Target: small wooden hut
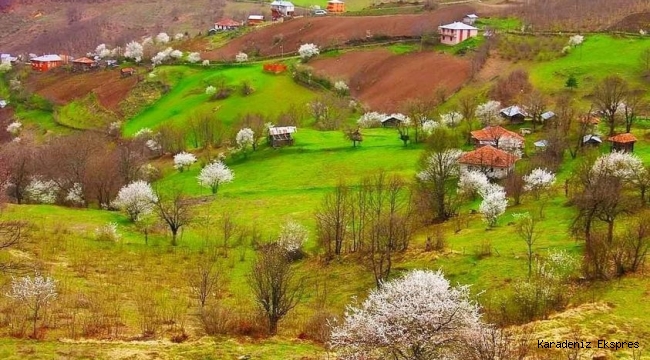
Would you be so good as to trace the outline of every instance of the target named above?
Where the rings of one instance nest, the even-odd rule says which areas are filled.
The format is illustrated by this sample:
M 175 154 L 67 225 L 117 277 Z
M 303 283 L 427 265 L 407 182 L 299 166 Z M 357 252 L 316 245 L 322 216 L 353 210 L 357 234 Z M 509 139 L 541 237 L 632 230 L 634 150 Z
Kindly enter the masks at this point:
M 294 140 L 291 134 L 297 131 L 297 128 L 294 126 L 285 126 L 283 127 L 272 127 L 268 129 L 269 136 L 268 140 L 270 145 L 275 148 L 286 146 L 290 146 L 294 144 Z
M 607 138 L 611 143 L 611 150 L 614 151 L 629 152 L 633 152 L 634 148 L 634 143 L 638 140 L 635 136 L 629 133 L 620 134 Z

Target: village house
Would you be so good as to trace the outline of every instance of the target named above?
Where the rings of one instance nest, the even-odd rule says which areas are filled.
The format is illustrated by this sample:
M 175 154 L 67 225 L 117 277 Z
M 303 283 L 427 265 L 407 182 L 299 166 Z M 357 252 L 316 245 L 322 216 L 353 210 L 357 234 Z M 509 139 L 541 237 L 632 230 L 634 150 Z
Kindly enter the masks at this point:
M 474 25 L 474 24 L 478 18 L 479 17 L 475 14 L 469 14 L 465 16 L 463 20 L 463 23 L 470 25 Z
M 327 4 L 327 5 L 326 9 L 328 13 L 341 13 L 345 12 L 345 4 L 343 1 L 339 0 L 329 0 Z
M 602 141 L 600 137 L 594 134 L 588 134 L 584 136 L 583 137 L 582 145 L 585 146 L 590 146 L 597 147 L 601 145 Z
M 242 23 L 229 18 L 225 18 L 220 20 L 214 24 L 214 29 L 218 30 L 219 31 L 224 31 L 235 30 L 241 27 Z
M 455 22 L 450 24 L 444 25 L 438 27 L 438 31 L 440 36 L 440 43 L 448 45 L 456 45 L 472 37 L 476 37 L 478 34 L 478 29 L 470 25 L 460 22 Z
M 72 61 L 72 66 L 74 71 L 86 71 L 97 67 L 97 62 L 94 60 L 90 59 L 86 57 L 81 57 L 83 58 L 79 58 Z
M 264 16 L 262 15 L 249 15 L 247 19 L 247 25 L 250 26 L 255 26 L 260 24 L 264 22 Z
M 629 152 L 633 152 L 634 148 L 634 143 L 638 140 L 635 136 L 629 133 L 620 134 L 607 138 L 611 143 L 611 150 L 614 151 Z
M 555 117 L 555 113 L 551 111 L 546 111 L 540 115 L 542 122 L 546 122 Z
M 283 127 L 271 127 L 268 129 L 269 133 L 269 137 L 268 140 L 270 145 L 274 148 L 285 146 L 290 146 L 294 144 L 294 140 L 291 134 L 297 131 L 297 128 L 294 126 L 287 126 Z
M 51 55 L 46 55 L 35 57 L 30 60 L 31 64 L 33 70 L 40 71 L 47 71 L 51 69 L 63 65 L 63 59 L 59 55 L 49 54 Z
M 395 116 L 391 115 L 386 115 L 381 121 L 382 127 L 396 127 L 400 125 L 402 121 L 402 120 Z
M 480 130 L 472 131 L 471 133 L 471 137 L 475 147 L 492 146 L 501 149 L 513 150 L 516 149 L 523 150 L 525 144 L 524 139 L 522 136 L 514 132 L 508 130 L 500 126 L 489 126 Z
M 499 179 L 503 179 L 514 170 L 515 164 L 518 159 L 515 155 L 488 145 L 486 145 L 475 150 L 463 153 L 458 161 L 461 171 L 480 171 L 490 178 Z
M 513 123 L 523 123 L 525 118 L 528 117 L 528 113 L 521 107 L 516 105 L 513 105 L 506 108 L 500 110 L 500 115 L 505 119 Z
M 289 1 L 283 0 L 275 0 L 270 4 L 271 8 L 272 18 L 274 20 L 287 17 L 292 17 L 295 12 L 295 8 L 294 4 Z

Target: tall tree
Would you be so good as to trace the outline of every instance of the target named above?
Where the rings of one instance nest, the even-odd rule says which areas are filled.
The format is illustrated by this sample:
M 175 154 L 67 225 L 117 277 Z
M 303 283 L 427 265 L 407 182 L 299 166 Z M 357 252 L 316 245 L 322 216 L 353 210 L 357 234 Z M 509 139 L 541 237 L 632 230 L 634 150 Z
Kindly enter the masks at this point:
M 268 245 L 261 250 L 253 264 L 252 270 L 248 279 L 257 303 L 268 320 L 269 334 L 276 335 L 278 328 L 278 324 L 284 316 L 296 306 L 300 301 L 303 295 L 304 283 L 303 279 L 298 278 L 287 257 L 285 250 L 278 246 L 274 245 Z
M 192 219 L 192 215 L 190 199 L 184 194 L 180 188 L 175 187 L 167 192 L 156 191 L 157 200 L 154 204 L 159 218 L 168 225 L 172 234 L 171 246 L 177 246 L 177 236 L 180 228 L 190 223 Z
M 594 106 L 604 117 L 609 127 L 609 136 L 613 136 L 615 132 L 615 128 L 617 124 L 617 113 L 623 103 L 628 92 L 628 83 L 618 75 L 610 75 L 597 84 L 593 92 L 593 102 Z

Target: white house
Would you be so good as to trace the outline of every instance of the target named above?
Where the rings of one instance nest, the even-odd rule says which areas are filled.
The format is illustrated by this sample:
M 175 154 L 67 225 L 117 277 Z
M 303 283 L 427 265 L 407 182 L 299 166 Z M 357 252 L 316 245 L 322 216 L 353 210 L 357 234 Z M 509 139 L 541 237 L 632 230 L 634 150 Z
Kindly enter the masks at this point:
M 512 154 L 487 145 L 472 151 L 463 153 L 458 161 L 459 165 L 461 171 L 482 171 L 488 178 L 503 179 L 514 170 L 515 163 L 518 159 L 518 157 Z
M 295 12 L 295 8 L 294 4 L 289 1 L 283 0 L 276 0 L 271 3 L 271 7 L 272 17 L 274 20 L 280 18 L 293 16 Z
M 440 26 L 438 27 L 440 38 L 440 43 L 448 45 L 455 45 L 460 43 L 472 37 L 476 37 L 478 34 L 478 28 L 472 26 L 461 22 L 453 22 L 455 23 Z
M 479 17 L 475 14 L 469 14 L 465 16 L 463 20 L 464 23 L 469 25 L 473 25 L 478 18 Z

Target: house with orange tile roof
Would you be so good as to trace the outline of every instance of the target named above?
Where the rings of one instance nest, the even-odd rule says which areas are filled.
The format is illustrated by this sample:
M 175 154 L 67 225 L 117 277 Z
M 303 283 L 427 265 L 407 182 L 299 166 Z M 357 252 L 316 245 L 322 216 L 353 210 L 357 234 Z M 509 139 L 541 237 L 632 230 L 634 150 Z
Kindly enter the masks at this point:
M 506 177 L 510 172 L 514 171 L 515 163 L 519 158 L 515 155 L 505 151 L 501 150 L 489 145 L 486 145 L 472 151 L 463 153 L 458 161 L 461 171 L 480 171 L 490 178 L 501 179 Z
M 516 149 L 523 150 L 525 142 L 523 137 L 517 133 L 506 129 L 500 126 L 489 126 L 482 129 L 471 132 L 472 140 L 476 148 L 489 145 L 499 149 L 505 149 L 509 150 Z
M 633 152 L 634 144 L 637 140 L 635 136 L 630 133 L 623 133 L 613 136 L 609 137 L 608 140 L 612 143 L 611 148 L 612 151 Z

